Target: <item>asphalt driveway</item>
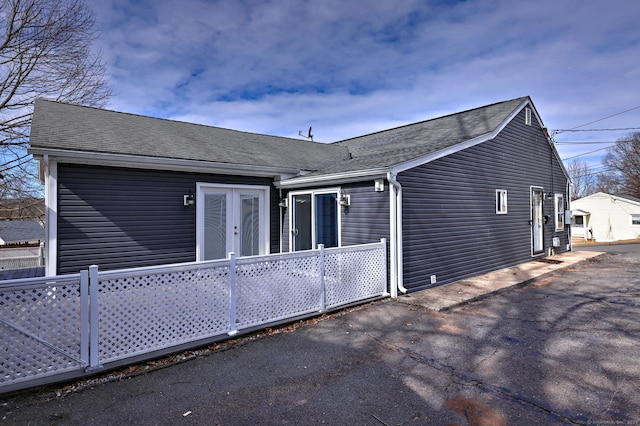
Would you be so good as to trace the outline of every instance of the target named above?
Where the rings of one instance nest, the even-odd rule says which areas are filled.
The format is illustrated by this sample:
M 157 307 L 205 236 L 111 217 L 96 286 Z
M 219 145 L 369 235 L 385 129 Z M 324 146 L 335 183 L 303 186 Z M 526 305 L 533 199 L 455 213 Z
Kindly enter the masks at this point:
M 251 424 L 420 425 L 640 424 L 640 253 L 606 254 L 537 279 L 526 286 L 443 313 L 391 300 L 381 301 L 344 313 L 309 321 L 292 332 L 281 330 L 259 337 L 248 337 L 187 362 L 58 397 L 61 387 L 0 399 L 0 424 L 164 424 L 245 425 Z

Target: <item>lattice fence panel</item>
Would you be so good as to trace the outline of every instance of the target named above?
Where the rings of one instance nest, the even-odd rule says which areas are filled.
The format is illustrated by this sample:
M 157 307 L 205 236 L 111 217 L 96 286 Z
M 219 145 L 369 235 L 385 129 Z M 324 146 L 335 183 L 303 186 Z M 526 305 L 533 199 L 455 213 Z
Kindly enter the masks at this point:
M 100 318 L 99 335 L 100 344 L 99 359 L 103 363 L 222 334 L 229 331 L 229 316 L 228 265 L 204 267 L 200 266 L 174 271 L 169 269 L 132 276 L 105 275 L 100 277 L 99 314 Z
M 285 255 L 266 257 L 258 262 L 253 259 L 239 259 L 236 266 L 237 275 L 236 280 L 237 304 L 237 328 L 247 328 L 319 311 L 321 307 L 321 281 L 319 273 L 319 256 L 316 252 L 305 256 L 298 253 L 290 256 Z
M 11 384 L 83 368 L 85 364 L 80 361 L 80 290 L 79 277 L 73 276 L 57 282 L 41 280 L 43 282 L 21 286 L 0 288 L 0 373 L 0 386 Z
M 365 249 L 354 249 L 350 247 L 337 249 L 327 249 L 325 253 L 325 270 L 326 304 L 327 309 L 380 295 L 386 292 L 387 279 L 386 264 L 386 250 L 379 246 Z

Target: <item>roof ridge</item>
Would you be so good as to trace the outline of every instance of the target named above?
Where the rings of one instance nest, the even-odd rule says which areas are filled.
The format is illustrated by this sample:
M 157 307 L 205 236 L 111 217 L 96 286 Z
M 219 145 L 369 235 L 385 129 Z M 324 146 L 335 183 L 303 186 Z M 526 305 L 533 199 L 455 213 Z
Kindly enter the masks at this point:
M 330 143 L 328 145 L 339 144 L 361 138 L 397 130 L 408 127 L 450 117 L 488 108 L 496 105 L 509 103 L 518 100 L 530 99 L 530 96 L 522 96 L 524 97 L 519 97 L 508 100 L 501 101 L 486 105 L 479 106 L 465 110 L 451 113 L 440 116 L 427 119 L 406 124 L 361 135 Z

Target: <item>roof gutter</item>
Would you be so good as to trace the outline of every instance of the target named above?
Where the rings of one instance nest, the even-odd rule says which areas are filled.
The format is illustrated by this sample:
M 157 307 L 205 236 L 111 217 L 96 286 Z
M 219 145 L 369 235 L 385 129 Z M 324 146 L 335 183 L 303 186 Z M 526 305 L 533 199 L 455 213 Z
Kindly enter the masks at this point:
M 392 298 L 398 298 L 398 290 L 404 294 L 408 291 L 403 284 L 403 249 L 402 226 L 402 186 L 396 179 L 396 175 L 388 171 L 387 179 L 390 184 L 390 265 L 391 271 L 390 275 L 391 279 L 390 292 Z
M 385 178 L 388 173 L 388 168 L 376 168 L 378 169 L 373 169 L 349 172 L 335 173 L 335 174 L 304 176 L 296 177 L 274 183 L 277 188 L 288 189 L 294 189 L 304 187 L 308 187 L 313 184 L 318 185 L 332 185 L 373 180 L 377 178 Z
M 71 163 L 112 166 L 147 169 L 226 174 L 266 177 L 296 176 L 300 173 L 299 169 L 240 164 L 236 164 L 195 160 L 117 154 L 66 150 L 61 150 L 30 147 L 27 151 L 38 159 L 47 156 L 52 160 Z

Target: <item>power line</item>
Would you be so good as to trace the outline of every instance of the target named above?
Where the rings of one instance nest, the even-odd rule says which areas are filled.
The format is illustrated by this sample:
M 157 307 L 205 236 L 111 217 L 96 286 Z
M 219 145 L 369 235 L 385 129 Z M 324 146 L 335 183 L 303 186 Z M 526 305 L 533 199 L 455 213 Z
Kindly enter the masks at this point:
M 617 128 L 595 129 L 558 129 L 553 131 L 555 135 L 556 134 L 566 132 L 588 132 L 609 131 L 621 131 L 636 130 L 640 130 L 640 127 L 632 127 L 628 128 Z
M 576 129 L 598 122 L 626 113 L 637 109 L 640 109 L 640 105 L 639 105 L 623 111 L 618 113 L 613 114 L 603 118 L 599 119 L 580 125 L 568 130 L 560 130 L 563 131 L 573 131 Z M 561 131 L 557 131 L 555 132 L 559 132 Z
M 564 161 L 572 159 L 586 155 L 590 154 L 610 148 L 608 147 L 603 147 L 605 148 L 600 148 L 595 150 L 580 154 L 562 159 L 562 161 Z
M 557 145 L 571 145 L 590 144 L 614 144 L 618 142 L 627 142 L 625 141 L 575 141 L 566 141 L 562 142 L 556 142 Z

